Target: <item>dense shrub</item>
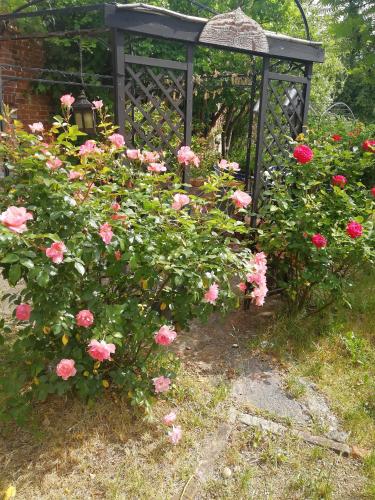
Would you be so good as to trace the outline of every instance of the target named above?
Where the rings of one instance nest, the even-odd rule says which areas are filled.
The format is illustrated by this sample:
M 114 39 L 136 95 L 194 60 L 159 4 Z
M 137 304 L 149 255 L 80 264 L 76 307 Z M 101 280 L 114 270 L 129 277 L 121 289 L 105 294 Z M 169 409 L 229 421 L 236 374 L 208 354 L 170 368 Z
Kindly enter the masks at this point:
M 265 270 L 261 255 L 256 261 L 237 239 L 237 235 L 248 230 L 238 216 L 247 212 L 248 196 L 230 187 L 233 179 L 229 173 L 209 176 L 199 195 L 186 193 L 179 177 L 169 171 L 155 152 L 125 151 L 123 139 L 105 119 L 100 103 L 96 103 L 102 116 L 101 141 L 85 140 L 75 125 L 69 125 L 70 101 L 64 100 L 65 117 L 56 117 L 51 131 L 44 131 L 42 124 L 34 124 L 27 131 L 18 123 L 6 118 L 6 132 L 2 133 L 0 152 L 12 175 L 1 182 L 0 222 L 0 265 L 4 277 L 12 287 L 18 285 L 6 299 L 16 306 L 17 328 L 13 335 L 9 334 L 12 326 L 2 321 L 2 340 L 12 344 L 1 364 L 2 411 L 9 416 L 20 418 L 25 401 L 43 400 L 50 394 L 62 395 L 74 389 L 82 398 L 92 398 L 110 387 L 122 389 L 135 405 L 149 406 L 156 394 L 168 390 L 176 374 L 177 360 L 166 348 L 192 318 L 206 319 L 215 309 L 223 312 L 239 305 L 238 295 L 232 291 L 233 276 L 251 277 L 260 262 Z M 248 286 L 255 302 L 260 305 L 266 292 L 264 278 L 260 292 L 258 282 Z M 178 157 L 181 165 L 198 159 L 185 148 Z
M 373 168 L 375 156 L 361 134 L 329 133 L 323 138 L 320 130 L 318 139 L 312 134 L 308 139 L 309 146 L 303 143 L 308 140 L 299 136 L 301 143 L 295 144 L 294 154 L 284 167 L 266 174 L 266 188 L 260 214 L 261 220 L 258 229 L 258 241 L 272 262 L 272 273 L 275 286 L 286 292 L 291 308 L 311 308 L 320 309 L 343 294 L 349 278 L 355 270 L 362 267 L 366 261 L 374 262 L 374 236 L 373 225 L 375 190 L 362 182 Z

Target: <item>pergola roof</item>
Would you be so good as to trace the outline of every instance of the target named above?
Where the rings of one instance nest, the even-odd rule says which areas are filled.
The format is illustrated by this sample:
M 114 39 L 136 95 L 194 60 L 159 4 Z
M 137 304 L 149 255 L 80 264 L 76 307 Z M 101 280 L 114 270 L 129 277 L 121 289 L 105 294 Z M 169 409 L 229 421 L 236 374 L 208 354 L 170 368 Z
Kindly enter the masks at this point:
M 105 5 L 105 24 L 112 28 L 122 29 L 128 32 L 196 44 L 216 46 L 222 49 L 222 45 L 209 44 L 200 42 L 199 38 L 204 26 L 208 23 L 209 19 L 187 15 L 143 3 Z M 280 58 L 294 59 L 312 62 L 324 62 L 324 51 L 321 43 L 276 33 L 265 30 L 270 52 L 266 53 L 239 49 L 227 48 L 234 50 L 250 53 L 256 55 L 268 55 Z

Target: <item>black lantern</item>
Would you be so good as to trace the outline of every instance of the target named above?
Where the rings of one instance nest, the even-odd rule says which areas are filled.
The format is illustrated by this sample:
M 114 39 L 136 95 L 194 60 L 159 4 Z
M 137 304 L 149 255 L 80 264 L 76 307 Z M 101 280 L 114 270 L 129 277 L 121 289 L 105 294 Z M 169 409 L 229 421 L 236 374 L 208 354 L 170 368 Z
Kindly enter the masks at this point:
M 79 95 L 73 105 L 73 110 L 75 122 L 79 129 L 89 135 L 94 135 L 96 130 L 95 117 L 92 103 L 87 99 L 86 95 L 83 89 Z

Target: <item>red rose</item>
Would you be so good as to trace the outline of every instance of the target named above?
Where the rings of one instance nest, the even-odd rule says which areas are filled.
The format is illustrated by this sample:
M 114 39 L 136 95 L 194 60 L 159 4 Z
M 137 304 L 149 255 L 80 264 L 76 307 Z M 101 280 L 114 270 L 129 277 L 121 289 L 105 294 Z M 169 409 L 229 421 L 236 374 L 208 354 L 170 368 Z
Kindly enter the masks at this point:
M 355 221 L 350 221 L 347 225 L 346 231 L 349 236 L 354 239 L 359 237 L 362 235 L 363 229 L 362 225 Z
M 327 239 L 322 235 L 318 233 L 316 234 L 315 234 L 311 237 L 311 241 L 315 247 L 316 246 L 318 248 L 323 248 L 327 246 Z
M 375 187 L 373 187 L 372 189 L 371 187 L 371 192 L 374 197 L 375 197 Z
M 304 164 L 309 163 L 313 158 L 314 154 L 313 152 L 308 146 L 304 145 L 297 145 L 295 149 L 293 155 L 294 157 L 299 163 Z
M 347 184 L 347 180 L 345 176 L 341 175 L 336 175 L 332 177 L 332 184 L 341 188 L 345 188 L 343 187 Z
M 367 152 L 370 152 L 375 153 L 375 140 L 365 140 L 362 145 L 362 149 Z
M 335 134 L 333 135 L 332 136 L 332 140 L 336 142 L 337 142 L 341 141 L 343 137 L 341 135 Z

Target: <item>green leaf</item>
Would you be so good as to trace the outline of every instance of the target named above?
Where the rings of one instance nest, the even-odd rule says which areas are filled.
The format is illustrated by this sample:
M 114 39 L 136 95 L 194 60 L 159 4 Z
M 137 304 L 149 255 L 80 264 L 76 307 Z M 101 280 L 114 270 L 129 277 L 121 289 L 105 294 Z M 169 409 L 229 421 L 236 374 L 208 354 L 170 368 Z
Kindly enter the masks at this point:
M 27 268 L 30 269 L 34 268 L 34 264 L 32 260 L 28 259 L 21 259 L 20 261 L 21 265 L 22 265 Z
M 74 265 L 75 269 L 82 275 L 86 274 L 85 273 L 85 268 L 81 263 L 77 262 L 75 262 Z
M 13 265 L 12 265 L 9 271 L 9 283 L 14 286 L 16 285 L 21 277 L 21 267 L 19 264 L 15 264 Z
M 1 260 L 1 263 L 7 264 L 10 263 L 14 263 L 19 261 L 19 256 L 15 254 L 9 254 Z
M 38 276 L 36 280 L 40 287 L 45 288 L 47 285 L 49 281 L 49 275 L 47 271 L 45 270 L 43 270 Z

